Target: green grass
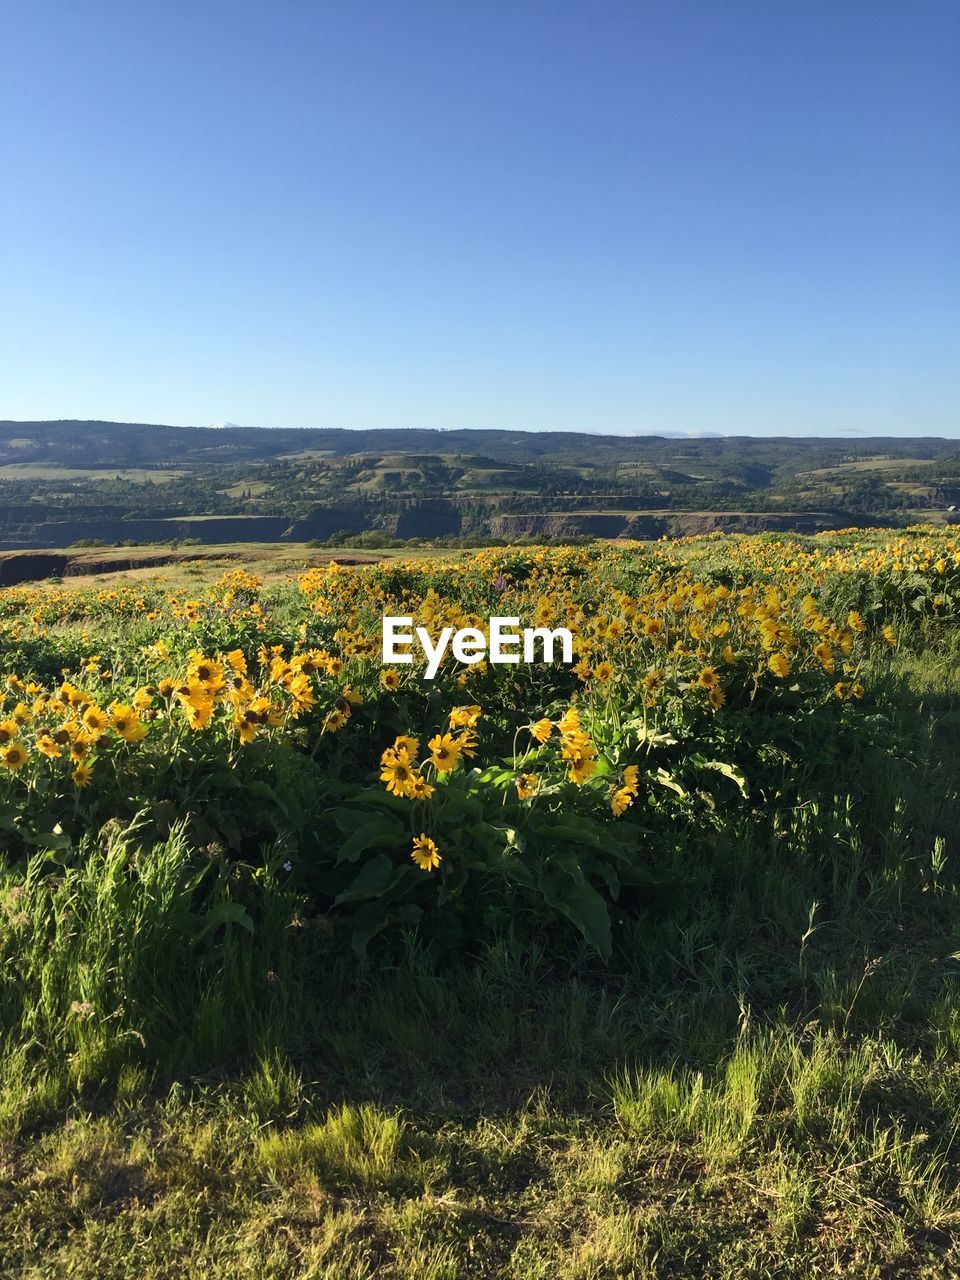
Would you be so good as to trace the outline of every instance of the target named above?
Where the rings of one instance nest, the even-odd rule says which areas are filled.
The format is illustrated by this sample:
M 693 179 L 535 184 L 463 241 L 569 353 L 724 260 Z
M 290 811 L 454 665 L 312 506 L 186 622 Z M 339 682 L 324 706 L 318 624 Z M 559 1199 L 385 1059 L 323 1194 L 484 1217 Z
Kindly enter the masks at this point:
M 765 827 L 745 818 L 727 831 L 695 834 L 672 855 L 685 886 L 622 920 L 610 966 L 579 950 L 503 936 L 475 955 L 443 959 L 412 939 L 363 963 L 340 951 L 324 918 L 256 871 L 197 856 L 179 827 L 160 847 L 142 850 L 133 831 L 103 830 L 66 870 L 42 859 L 6 874 L 0 896 L 0 1275 L 14 1277 L 404 1277 L 729 1277 L 943 1277 L 960 1271 L 960 917 L 956 868 L 960 845 L 960 643 L 942 632 L 936 644 L 905 643 L 890 674 L 871 673 L 880 708 L 895 721 L 901 748 L 894 756 L 866 747 L 832 776 L 819 799 Z M 193 887 L 201 870 L 218 885 L 198 913 Z

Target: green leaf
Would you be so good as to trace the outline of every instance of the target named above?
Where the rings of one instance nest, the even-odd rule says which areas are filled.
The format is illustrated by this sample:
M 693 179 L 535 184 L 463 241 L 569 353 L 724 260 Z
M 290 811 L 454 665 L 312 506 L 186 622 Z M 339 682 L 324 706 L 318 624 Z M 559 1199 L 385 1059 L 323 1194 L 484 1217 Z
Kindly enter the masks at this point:
M 498 788 L 506 788 L 513 781 L 515 774 L 512 769 L 506 769 L 499 766 L 490 766 L 476 774 L 477 783 L 489 784 Z
M 363 956 L 371 939 L 391 925 L 417 925 L 422 915 L 422 909 L 415 904 L 402 904 L 389 911 L 381 911 L 376 903 L 357 912 L 351 932 L 351 945 L 356 955 Z
M 235 924 L 243 928 L 252 935 L 255 931 L 253 922 L 246 910 L 241 904 L 229 900 L 215 904 L 202 918 L 203 922 L 202 926 L 194 936 L 199 939 L 220 925 Z
M 677 745 L 678 739 L 670 733 L 659 733 L 651 726 L 645 724 L 641 718 L 627 720 L 623 725 L 623 729 L 633 729 L 638 743 L 646 743 L 651 746 L 660 746 Z
M 682 798 L 687 798 L 688 794 L 687 790 L 666 770 L 662 768 L 658 768 L 650 777 L 659 784 L 673 791 Z
M 483 804 L 476 798 L 469 795 L 458 787 L 450 786 L 438 790 L 433 801 L 435 811 L 444 818 L 465 818 L 472 821 L 477 821 L 483 817 Z
M 35 834 L 23 834 L 24 843 L 39 846 L 46 850 L 62 850 L 71 848 L 73 843 L 69 835 L 61 832 L 46 832 Z
M 354 832 L 371 820 L 371 814 L 367 809 L 343 807 L 326 811 L 324 818 L 333 822 L 341 832 Z
M 517 829 L 510 827 L 500 827 L 493 824 L 485 823 L 481 826 L 502 840 L 504 851 L 515 850 L 522 853 L 526 847 L 526 842 L 523 836 Z
M 707 760 L 697 757 L 691 761 L 699 767 L 713 770 L 720 773 L 735 783 L 744 798 L 748 798 L 749 790 L 747 779 L 739 769 L 729 763 L 713 760 Z
M 336 863 L 355 862 L 366 851 L 373 848 L 397 848 L 409 843 L 409 836 L 404 832 L 399 823 L 386 816 L 373 816 L 354 830 L 340 846 L 337 855 Z
M 380 898 L 388 895 L 407 877 L 410 868 L 401 864 L 396 864 L 385 854 L 378 854 L 364 864 L 348 888 L 340 893 L 335 900 L 334 906 L 349 902 Z
M 548 869 L 541 884 L 544 901 L 551 907 L 569 919 L 605 961 L 609 960 L 612 949 L 612 935 L 609 912 L 606 903 L 599 893 L 588 883 L 579 867 L 569 867 L 562 869 Z
M 248 779 L 246 783 L 245 789 L 248 794 L 261 799 L 276 802 L 277 796 L 274 788 L 265 782 L 259 779 Z
M 620 839 L 619 835 L 605 830 L 597 824 L 595 820 L 574 814 L 569 814 L 557 821 L 553 815 L 546 815 L 535 823 L 543 837 L 554 844 L 558 842 L 576 845 L 586 845 L 592 848 L 609 851 L 615 848 Z

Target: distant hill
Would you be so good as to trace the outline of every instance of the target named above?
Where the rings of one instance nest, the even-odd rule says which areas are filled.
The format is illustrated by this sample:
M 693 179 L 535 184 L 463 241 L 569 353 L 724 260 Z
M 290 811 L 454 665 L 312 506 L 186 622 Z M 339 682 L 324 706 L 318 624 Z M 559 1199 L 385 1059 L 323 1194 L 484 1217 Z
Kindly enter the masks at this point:
M 0 422 L 0 549 L 58 548 L 91 541 L 109 545 L 142 542 L 325 541 L 344 535 L 409 539 L 639 537 L 704 529 L 803 530 L 952 521 L 960 501 L 960 442 L 934 438 L 861 438 L 855 439 L 640 436 L 494 430 L 243 428 L 227 423 L 206 427 L 77 420 Z
M 643 458 L 659 461 L 670 459 L 747 459 L 753 465 L 777 468 L 795 465 L 825 466 L 882 454 L 888 457 L 932 459 L 958 453 L 960 443 L 936 438 L 863 438 L 851 439 L 594 435 L 589 433 L 482 430 L 294 428 L 245 428 L 226 423 L 208 427 L 174 427 L 169 425 L 80 420 L 20 421 L 0 420 L 0 465 L 13 462 L 43 462 L 54 465 L 92 467 L 169 466 L 207 462 L 214 452 L 219 462 L 269 460 L 307 451 L 339 458 L 369 452 L 399 454 L 484 454 L 501 462 L 533 462 L 545 459 L 588 465 Z

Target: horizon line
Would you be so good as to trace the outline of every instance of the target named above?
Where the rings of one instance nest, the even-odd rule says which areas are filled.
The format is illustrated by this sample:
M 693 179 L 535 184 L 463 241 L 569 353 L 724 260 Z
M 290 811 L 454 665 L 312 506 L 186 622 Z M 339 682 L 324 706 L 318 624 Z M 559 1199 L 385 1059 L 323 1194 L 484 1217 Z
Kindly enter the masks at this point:
M 161 427 L 178 430 L 339 432 L 353 434 L 400 432 L 522 435 L 527 436 L 586 436 L 617 439 L 734 440 L 786 441 L 801 440 L 820 440 L 847 443 L 900 440 L 960 442 L 960 435 L 871 434 L 859 428 L 840 429 L 837 434 L 814 432 L 799 434 L 760 434 L 748 432 L 638 430 L 634 431 L 595 430 L 590 428 L 560 429 L 496 427 L 418 426 L 383 426 L 371 427 L 251 425 L 225 421 L 204 424 L 157 422 L 143 420 L 107 418 L 65 418 L 0 419 L 0 426 L 37 426 L 99 424 L 106 426 Z

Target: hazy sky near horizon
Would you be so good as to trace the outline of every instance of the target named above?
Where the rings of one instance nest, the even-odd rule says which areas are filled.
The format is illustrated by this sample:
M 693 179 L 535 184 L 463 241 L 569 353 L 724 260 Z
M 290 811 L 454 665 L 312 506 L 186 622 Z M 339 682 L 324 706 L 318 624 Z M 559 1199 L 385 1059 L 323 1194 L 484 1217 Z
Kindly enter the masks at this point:
M 379 2 L 32 0 L 0 8 L 0 418 L 100 418 L 202 425 L 218 419 L 267 426 L 438 427 L 759 434 L 960 434 L 960 4 L 955 0 L 718 0 Z

